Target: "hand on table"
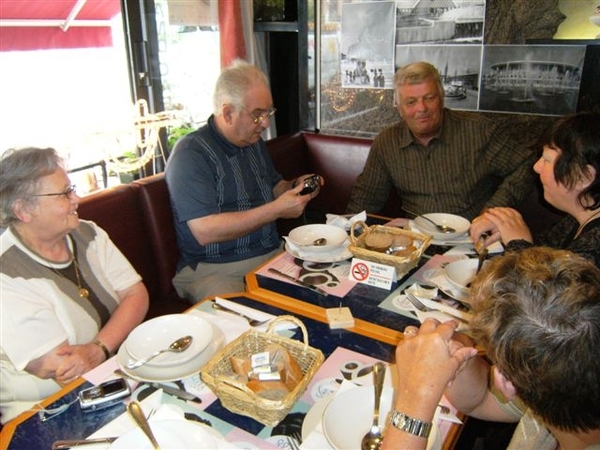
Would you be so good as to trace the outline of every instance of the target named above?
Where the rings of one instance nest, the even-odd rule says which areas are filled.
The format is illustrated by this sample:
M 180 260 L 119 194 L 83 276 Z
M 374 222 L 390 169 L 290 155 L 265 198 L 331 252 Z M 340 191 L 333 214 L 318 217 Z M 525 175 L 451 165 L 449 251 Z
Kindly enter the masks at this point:
M 505 207 L 497 207 L 489 209 L 471 222 L 470 235 L 473 242 L 477 242 L 483 234 L 490 234 L 485 240 L 486 247 L 500 239 L 504 245 L 513 240 L 523 239 L 529 242 L 533 242 L 532 236 L 530 231 L 519 212 L 511 208 Z

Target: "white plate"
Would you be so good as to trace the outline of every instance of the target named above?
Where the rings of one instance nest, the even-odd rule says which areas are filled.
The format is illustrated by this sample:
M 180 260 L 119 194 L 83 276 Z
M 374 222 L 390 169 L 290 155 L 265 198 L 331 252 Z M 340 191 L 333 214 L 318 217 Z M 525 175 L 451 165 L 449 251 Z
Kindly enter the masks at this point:
M 362 386 L 340 394 L 333 399 L 325 409 L 322 423 L 325 436 L 335 450 L 360 449 L 362 437 L 369 431 L 372 422 L 373 406 L 373 386 Z M 380 425 L 384 426 L 392 406 L 394 391 L 390 386 L 384 386 L 381 398 L 380 411 Z M 436 424 L 433 425 L 427 444 L 427 450 L 436 450 L 442 448 Z
M 303 421 L 301 434 L 302 436 L 303 443 L 308 437 L 316 428 L 321 420 L 323 416 L 324 411 L 335 396 L 335 393 L 332 393 L 320 399 L 310 408 L 305 417 Z
M 313 253 L 330 253 L 339 249 L 337 247 L 343 246 L 348 236 L 344 229 L 332 225 L 322 224 L 310 224 L 295 228 L 289 232 L 288 239 L 296 246 Z M 311 244 L 316 240 L 324 238 L 326 240 L 325 245 L 317 246 Z
M 149 361 L 146 365 L 157 367 L 177 366 L 185 363 L 197 356 L 208 346 L 213 338 L 213 328 L 207 320 L 198 316 L 187 314 L 171 314 L 154 318 L 139 325 L 128 336 L 124 344 L 129 354 L 134 359 L 142 359 L 159 350 L 167 348 L 174 340 L 186 335 L 190 335 L 194 338 L 189 348 L 180 353 L 166 352 Z
M 208 430 L 206 426 L 189 421 L 181 420 L 159 420 L 151 422 L 151 427 L 157 441 L 162 449 L 213 449 L 218 448 L 217 443 L 212 432 Z M 121 436 L 111 444 L 110 449 L 153 449 L 152 445 L 140 428 L 136 428 Z
M 183 364 L 176 366 L 166 366 L 160 367 L 144 365 L 136 369 L 128 369 L 126 365 L 130 358 L 130 356 L 125 345 L 120 346 L 117 356 L 117 360 L 121 369 L 128 375 L 140 381 L 151 382 L 165 382 L 177 380 L 196 374 L 225 343 L 225 337 L 221 329 L 217 326 L 211 325 L 213 330 L 212 334 L 213 338 L 209 345 L 202 352 Z
M 304 251 L 302 253 L 302 258 L 296 251 L 292 250 L 287 242 L 285 245 L 285 250 L 290 254 L 296 258 L 301 259 L 305 261 L 319 263 L 330 263 L 343 261 L 352 258 L 354 255 L 349 249 L 348 245 L 344 244 L 344 246 L 336 251 L 325 253 L 311 253 Z
M 429 213 L 416 217 L 414 220 L 415 225 L 419 228 L 422 233 L 432 236 L 432 238 L 441 241 L 453 241 L 466 234 L 470 227 L 470 221 L 464 217 L 452 214 L 442 213 Z M 445 225 L 453 228 L 457 231 L 450 233 L 445 233 L 438 231 L 436 227 L 430 222 L 426 218 L 431 220 L 438 225 Z

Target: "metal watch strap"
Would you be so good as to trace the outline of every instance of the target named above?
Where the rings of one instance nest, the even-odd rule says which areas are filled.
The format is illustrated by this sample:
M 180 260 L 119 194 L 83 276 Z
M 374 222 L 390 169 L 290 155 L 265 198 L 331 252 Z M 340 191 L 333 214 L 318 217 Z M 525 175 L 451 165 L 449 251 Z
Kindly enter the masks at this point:
M 432 422 L 426 422 L 416 419 L 412 418 L 401 412 L 394 410 L 391 416 L 390 421 L 392 425 L 398 429 L 423 438 L 428 438 L 432 427 Z

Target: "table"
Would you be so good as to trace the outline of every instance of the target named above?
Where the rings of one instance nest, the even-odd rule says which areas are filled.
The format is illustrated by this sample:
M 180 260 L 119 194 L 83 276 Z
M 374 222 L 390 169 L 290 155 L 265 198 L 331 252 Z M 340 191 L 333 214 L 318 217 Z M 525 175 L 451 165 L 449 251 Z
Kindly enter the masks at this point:
M 42 423 L 35 412 L 26 412 L 6 424 L 0 435 L 0 447 L 12 450 L 49 448 L 56 439 L 68 439 L 85 438 L 124 412 L 124 405 L 119 405 L 108 409 L 85 414 L 77 407 L 70 408 L 64 414 Z M 341 347 L 358 353 L 389 362 L 393 360 L 395 346 L 346 330 L 331 330 L 328 325 L 301 313 L 294 314 L 301 317 L 309 333 L 311 346 L 321 349 L 326 358 Z M 215 401 L 202 408 L 202 413 L 227 423 L 253 435 L 263 436 L 268 432 L 263 425 L 250 418 L 232 413 L 222 407 L 219 401 Z M 281 315 L 290 311 L 267 304 L 249 292 L 229 295 L 223 297 L 243 305 L 274 315 Z M 79 379 L 41 403 L 45 407 L 51 407 L 74 400 L 79 390 L 92 386 L 89 382 Z M 452 426 L 446 438 L 444 448 L 450 448 L 458 434 L 459 426 Z M 300 337 L 301 331 L 295 330 L 296 338 Z M 189 310 L 203 306 L 197 305 Z M 173 399 L 185 405 L 181 400 Z

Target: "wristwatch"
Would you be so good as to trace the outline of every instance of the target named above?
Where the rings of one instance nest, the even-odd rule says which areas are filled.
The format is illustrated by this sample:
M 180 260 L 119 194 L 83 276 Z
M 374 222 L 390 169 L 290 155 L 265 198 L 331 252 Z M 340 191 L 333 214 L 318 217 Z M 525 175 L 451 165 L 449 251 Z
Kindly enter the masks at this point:
M 401 412 L 394 410 L 390 419 L 390 423 L 399 430 L 424 438 L 428 438 L 432 427 L 432 422 L 426 422 L 412 418 Z

